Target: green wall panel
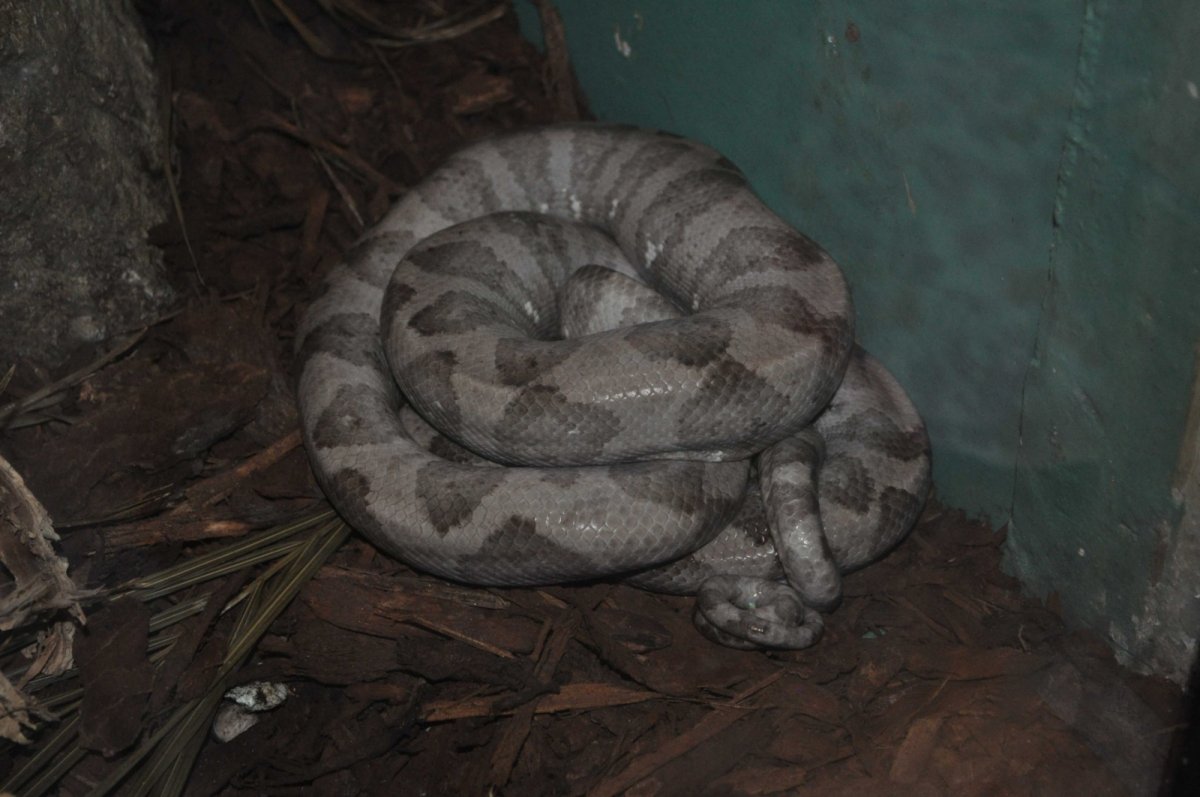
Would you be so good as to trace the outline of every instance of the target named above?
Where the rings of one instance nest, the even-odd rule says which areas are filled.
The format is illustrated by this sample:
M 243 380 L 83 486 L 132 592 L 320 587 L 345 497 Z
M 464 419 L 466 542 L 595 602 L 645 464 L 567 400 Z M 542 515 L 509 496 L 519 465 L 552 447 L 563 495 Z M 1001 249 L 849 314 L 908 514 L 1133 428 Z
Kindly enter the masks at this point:
M 1026 390 L 1023 443 L 1018 461 L 1010 551 L 1015 568 L 1036 592 L 1058 591 L 1069 613 L 1108 630 L 1122 652 L 1138 658 L 1164 658 L 1163 645 L 1192 648 L 1200 620 L 1196 597 L 1200 559 L 1194 554 L 1174 605 L 1159 605 L 1166 554 L 1183 557 L 1179 537 L 1198 531 L 1183 519 L 1188 480 L 1197 476 L 1177 470 L 1199 442 L 1184 435 L 1193 373 L 1193 350 L 1200 333 L 1200 72 L 1200 8 L 1194 4 L 1094 2 L 1084 20 L 1072 116 L 1067 128 L 1056 202 L 1056 229 L 1039 339 Z
M 860 340 L 885 361 L 909 389 L 931 428 L 937 489 L 944 500 L 1010 525 L 1009 564 L 1039 595 L 1058 590 L 1069 615 L 1106 631 L 1133 656 L 1145 659 L 1150 627 L 1165 617 L 1161 559 L 1187 530 L 1176 468 L 1192 375 L 1192 348 L 1200 332 L 1195 302 L 1200 282 L 1200 160 L 1197 156 L 1200 4 L 1185 2 L 894 0 L 887 2 L 704 2 L 559 0 L 574 65 L 597 117 L 665 128 L 711 143 L 740 165 L 766 202 L 828 249 L 841 264 L 855 292 Z M 1175 584 L 1174 621 L 1200 614 L 1190 591 Z M 535 39 L 535 15 L 522 3 L 517 6 Z

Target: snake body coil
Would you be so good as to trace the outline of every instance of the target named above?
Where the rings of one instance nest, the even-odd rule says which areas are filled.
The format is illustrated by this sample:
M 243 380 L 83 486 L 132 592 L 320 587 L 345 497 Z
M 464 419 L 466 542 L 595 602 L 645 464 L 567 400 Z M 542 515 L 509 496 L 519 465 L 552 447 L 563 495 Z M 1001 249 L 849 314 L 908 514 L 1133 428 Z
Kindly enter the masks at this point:
M 853 311 L 844 278 L 830 256 L 763 206 L 731 163 L 704 146 L 665 133 L 578 123 L 532 130 L 483 141 L 460 151 L 406 195 L 327 278 L 324 293 L 310 306 L 298 334 L 299 398 L 306 443 L 319 481 L 343 516 L 377 545 L 419 569 L 469 584 L 528 585 L 622 576 L 651 589 L 699 593 L 697 622 L 724 644 L 801 647 L 815 640 L 821 621 L 812 608 L 827 608 L 840 597 L 840 573 L 880 557 L 908 531 L 924 501 L 929 482 L 928 440 L 917 411 L 885 368 L 853 343 Z

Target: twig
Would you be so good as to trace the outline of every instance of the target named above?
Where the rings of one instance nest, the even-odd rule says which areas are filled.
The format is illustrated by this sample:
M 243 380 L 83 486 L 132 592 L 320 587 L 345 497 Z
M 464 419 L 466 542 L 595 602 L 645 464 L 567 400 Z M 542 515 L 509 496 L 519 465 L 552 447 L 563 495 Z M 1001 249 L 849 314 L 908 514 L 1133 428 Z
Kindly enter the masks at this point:
M 221 501 L 241 482 L 250 476 L 273 465 L 301 444 L 301 434 L 299 430 L 294 430 L 275 441 L 267 447 L 228 470 L 208 478 L 188 488 L 186 502 L 172 510 L 171 514 L 178 514 L 184 511 L 205 509 Z
M 240 483 L 255 473 L 271 466 L 300 444 L 300 433 L 295 430 L 234 467 L 204 479 L 183 492 L 184 499 L 164 514 L 108 528 L 101 532 L 106 544 L 121 548 L 144 546 L 171 542 L 175 543 L 244 535 L 254 528 L 254 524 L 245 520 L 213 519 L 204 515 L 204 511 L 224 499 Z M 174 500 L 179 497 L 173 488 L 161 488 L 128 507 L 119 510 L 108 518 L 93 522 L 74 522 L 71 526 L 97 525 L 121 520 L 123 515 L 131 514 L 144 503 Z
M 668 740 L 661 746 L 633 760 L 622 772 L 601 782 L 589 792 L 589 797 L 615 797 L 629 789 L 666 764 L 708 740 L 754 711 L 737 706 L 743 701 L 772 684 L 786 674 L 786 670 L 778 670 L 735 696 L 731 705 L 718 708 L 707 715 L 689 730 L 680 735 Z
M 200 286 L 207 286 L 199 267 L 199 263 L 190 239 L 186 219 L 175 178 L 172 160 L 171 140 L 174 127 L 174 104 L 171 99 L 172 91 L 172 74 L 168 66 L 163 68 L 164 94 L 165 99 L 163 113 L 163 166 L 169 193 L 182 236 Z
M 602 683 L 579 683 L 563 686 L 557 693 L 543 696 L 537 700 L 534 713 L 538 715 L 557 713 L 567 711 L 586 711 L 664 699 L 663 695 L 655 692 Z M 433 701 L 425 705 L 421 720 L 428 723 L 437 723 L 465 719 L 501 716 L 509 716 L 519 711 L 517 707 L 500 708 L 496 705 L 499 699 L 491 697 L 478 697 L 464 700 Z
M 389 29 L 377 23 L 373 27 L 384 34 L 384 38 L 369 38 L 369 42 L 381 47 L 396 48 L 411 46 L 419 44 L 445 41 L 463 36 L 504 16 L 508 9 L 508 1 L 497 3 L 485 9 L 477 15 L 455 21 L 466 14 L 456 17 L 451 17 L 423 27 L 398 30 Z
M 357 228 L 360 232 L 366 228 L 366 223 L 353 197 L 336 175 L 326 160 L 317 149 L 313 149 L 312 156 L 325 173 L 338 193 L 350 214 Z
M 276 132 L 333 155 L 366 178 L 392 193 L 400 193 L 403 188 L 386 175 L 380 172 L 363 158 L 350 150 L 335 144 L 322 137 L 311 135 L 299 127 L 274 113 L 268 111 L 260 113 L 257 119 L 246 130 L 264 130 Z
M 331 59 L 335 56 L 333 50 L 302 21 L 282 0 L 272 0 L 273 4 L 293 28 L 308 47 L 318 56 L 324 59 Z
M 501 658 L 511 659 L 515 658 L 512 653 L 499 647 L 461 632 L 448 626 L 423 617 L 412 617 L 407 619 L 407 623 L 462 642 Z

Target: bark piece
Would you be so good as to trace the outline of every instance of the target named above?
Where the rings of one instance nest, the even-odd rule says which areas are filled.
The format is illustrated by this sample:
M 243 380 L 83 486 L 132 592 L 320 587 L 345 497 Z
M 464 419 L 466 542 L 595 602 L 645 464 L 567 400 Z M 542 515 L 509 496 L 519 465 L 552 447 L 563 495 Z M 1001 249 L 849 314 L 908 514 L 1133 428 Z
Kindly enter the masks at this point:
M 132 598 L 124 598 L 93 614 L 86 634 L 77 637 L 76 654 L 79 661 L 83 691 L 80 734 L 82 746 L 109 757 L 133 744 L 142 730 L 144 708 L 150 696 L 153 672 L 147 653 L 150 612 L 144 604 Z

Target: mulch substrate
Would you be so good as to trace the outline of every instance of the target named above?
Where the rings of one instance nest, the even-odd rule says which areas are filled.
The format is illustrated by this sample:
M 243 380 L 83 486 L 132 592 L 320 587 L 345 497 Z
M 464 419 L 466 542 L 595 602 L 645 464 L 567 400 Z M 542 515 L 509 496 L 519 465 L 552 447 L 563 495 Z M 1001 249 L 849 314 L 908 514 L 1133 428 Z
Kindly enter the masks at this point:
M 1022 596 L 1016 582 L 1001 572 L 1003 533 L 933 500 L 910 538 L 885 560 L 847 578 L 845 599 L 816 647 L 795 653 L 738 652 L 713 645 L 693 630 L 690 600 L 656 595 L 615 584 L 511 590 L 463 588 L 413 573 L 356 537 L 342 547 L 273 625 L 237 680 L 283 680 L 292 690 L 286 702 L 233 742 L 205 744 L 186 791 L 188 795 L 383 794 L 424 795 L 1153 795 L 1181 708 L 1175 686 L 1121 670 L 1098 637 L 1067 631 L 1054 610 Z M 166 566 L 322 505 L 297 434 L 290 371 L 292 329 L 322 275 L 391 202 L 457 146 L 487 133 L 586 114 L 551 16 L 546 54 L 522 40 L 506 3 L 265 0 L 237 3 L 163 0 L 141 4 L 169 103 L 180 213 L 153 233 L 186 302 L 52 412 L 61 419 L 7 434 L 3 447 L 61 527 L 72 570 L 97 585 Z M 229 622 L 208 611 L 182 625 L 180 650 L 156 671 L 146 660 L 148 608 L 122 600 L 93 612 L 74 650 L 83 675 L 86 755 L 62 783 L 62 794 L 83 794 L 173 703 L 200 689 L 219 661 Z M 50 376 L 22 366 L 10 389 L 32 390 Z M 219 587 L 231 596 L 239 584 L 233 575 Z

